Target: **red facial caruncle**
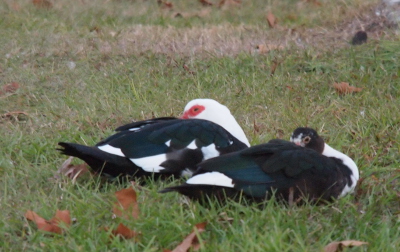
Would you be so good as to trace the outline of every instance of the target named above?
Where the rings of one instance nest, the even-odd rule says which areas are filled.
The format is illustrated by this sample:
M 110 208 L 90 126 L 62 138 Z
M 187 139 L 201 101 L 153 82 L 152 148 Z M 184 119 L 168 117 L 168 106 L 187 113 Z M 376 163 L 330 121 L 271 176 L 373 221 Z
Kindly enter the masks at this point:
M 181 119 L 187 119 L 195 117 L 199 114 L 205 110 L 205 107 L 201 105 L 195 105 L 190 108 L 190 109 L 185 111 L 183 115 L 182 114 Z

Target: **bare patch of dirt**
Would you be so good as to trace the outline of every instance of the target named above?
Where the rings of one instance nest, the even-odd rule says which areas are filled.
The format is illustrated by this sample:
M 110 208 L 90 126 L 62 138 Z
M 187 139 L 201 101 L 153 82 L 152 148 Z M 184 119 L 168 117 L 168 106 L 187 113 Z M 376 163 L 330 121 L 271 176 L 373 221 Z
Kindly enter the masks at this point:
M 341 24 L 331 27 L 323 27 L 311 28 L 301 27 L 289 29 L 282 27 L 262 30 L 253 26 L 233 26 L 226 24 L 215 26 L 187 28 L 183 28 L 152 26 L 136 26 L 129 30 L 125 30 L 118 35 L 115 43 L 111 45 L 107 42 L 103 43 L 99 48 L 103 48 L 105 53 L 118 51 L 124 54 L 139 54 L 145 52 L 149 52 L 165 54 L 172 54 L 193 55 L 200 56 L 204 55 L 223 56 L 230 56 L 242 53 L 258 53 L 259 46 L 264 45 L 267 47 L 280 49 L 289 48 L 295 48 L 304 49 L 312 47 L 323 51 L 336 49 L 349 46 L 353 36 L 358 31 L 362 30 L 367 32 L 368 36 L 368 40 L 391 39 L 394 37 L 396 32 L 395 25 L 388 20 L 384 15 L 377 15 L 377 13 L 382 12 L 382 6 L 375 6 L 361 11 L 357 17 L 350 20 L 344 20 Z
M 387 7 L 385 3 L 380 4 L 349 12 L 351 17 L 344 17 L 340 23 L 331 24 L 328 20 L 326 25 L 312 28 L 300 26 L 289 28 L 277 23 L 274 27 L 250 25 L 233 25 L 226 23 L 215 25 L 200 26 L 189 28 L 179 28 L 171 26 L 143 25 L 135 25 L 130 28 L 119 30 L 112 30 L 108 28 L 101 28 L 94 26 L 90 31 L 93 36 L 89 38 L 72 33 L 64 34 L 55 34 L 49 37 L 46 32 L 46 47 L 33 46 L 26 50 L 35 55 L 42 55 L 47 56 L 51 55 L 62 56 L 70 54 L 85 56 L 94 51 L 99 52 L 106 57 L 117 55 L 139 55 L 144 53 L 204 57 L 213 57 L 232 56 L 242 53 L 267 53 L 273 50 L 291 49 L 295 50 L 313 48 L 322 51 L 329 51 L 351 46 L 351 40 L 359 30 L 367 32 L 368 38 L 367 42 L 375 40 L 385 39 L 392 40 L 396 38 L 398 31 L 391 17 L 395 16 L 392 12 L 393 6 Z M 43 33 L 31 33 L 32 45 L 41 44 Z M 18 54 L 23 48 L 13 46 L 7 54 L 11 55 Z M 400 5 L 395 4 L 400 10 Z

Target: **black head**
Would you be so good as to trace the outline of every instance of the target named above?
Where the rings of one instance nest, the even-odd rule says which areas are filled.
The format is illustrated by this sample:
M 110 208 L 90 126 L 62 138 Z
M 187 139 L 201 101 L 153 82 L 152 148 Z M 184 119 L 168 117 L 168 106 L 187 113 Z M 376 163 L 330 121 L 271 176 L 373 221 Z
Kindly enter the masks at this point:
M 322 154 L 322 153 L 324 149 L 324 141 L 318 134 L 314 129 L 310 128 L 302 127 L 300 127 L 295 129 L 290 138 L 290 141 L 300 146 L 312 149 Z

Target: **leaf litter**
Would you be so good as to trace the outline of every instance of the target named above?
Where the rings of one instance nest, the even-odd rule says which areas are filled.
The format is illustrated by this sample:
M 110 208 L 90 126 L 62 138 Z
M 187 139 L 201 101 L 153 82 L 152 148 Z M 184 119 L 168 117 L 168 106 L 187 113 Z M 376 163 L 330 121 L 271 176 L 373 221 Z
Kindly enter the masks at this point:
M 71 179 L 74 184 L 78 178 L 85 174 L 91 174 L 91 172 L 89 169 L 87 164 L 85 163 L 77 165 L 70 164 L 72 163 L 73 158 L 71 155 L 69 158 L 65 160 L 58 170 L 54 177 L 58 179 L 59 179 L 61 174 Z
M 360 92 L 362 91 L 362 88 L 354 87 L 355 86 L 350 86 L 349 83 L 345 82 L 340 82 L 342 83 L 334 83 L 333 86 L 338 93 L 342 95 L 343 94 L 348 94 Z
M 118 201 L 114 204 L 113 213 L 117 216 L 129 220 L 133 218 L 137 220 L 139 217 L 139 207 L 137 201 L 137 194 L 135 190 L 131 187 L 118 191 L 114 193 Z M 119 223 L 118 227 L 111 231 L 112 236 L 118 236 L 122 238 L 127 239 L 137 238 L 141 233 L 130 229 L 122 223 Z M 107 226 L 105 229 L 108 230 Z
M 65 227 L 69 227 L 71 225 L 71 221 L 70 214 L 68 210 L 57 210 L 55 215 L 51 220 L 47 220 L 43 218 L 33 211 L 29 210 L 25 212 L 25 218 L 30 221 L 34 222 L 37 226 L 38 229 L 44 231 L 53 233 L 62 234 L 64 230 L 63 228 Z
M 194 230 L 187 236 L 186 237 L 172 252 L 185 252 L 189 250 L 190 249 L 194 249 L 192 250 L 196 251 L 201 248 L 199 247 L 201 246 L 199 242 L 198 234 L 199 234 L 205 231 L 205 228 L 207 224 L 207 222 L 201 222 L 203 223 L 199 223 L 194 226 Z M 172 250 L 164 250 L 164 252 L 169 252 Z
M 17 82 L 12 82 L 7 84 L 6 84 L 1 87 L 0 90 L 0 94 L 2 97 L 2 95 L 15 93 L 20 87 L 20 84 Z
M 346 240 L 344 241 L 337 241 L 329 243 L 324 249 L 324 252 L 336 252 L 343 251 L 344 248 L 349 247 L 360 246 L 369 244 L 366 242 L 354 240 Z
M 137 219 L 139 218 L 139 207 L 137 201 L 137 195 L 133 188 L 129 187 L 130 188 L 120 190 L 120 191 L 115 192 L 115 195 L 117 199 L 117 201 L 114 205 L 113 212 L 116 216 L 121 217 L 128 220 L 132 218 Z

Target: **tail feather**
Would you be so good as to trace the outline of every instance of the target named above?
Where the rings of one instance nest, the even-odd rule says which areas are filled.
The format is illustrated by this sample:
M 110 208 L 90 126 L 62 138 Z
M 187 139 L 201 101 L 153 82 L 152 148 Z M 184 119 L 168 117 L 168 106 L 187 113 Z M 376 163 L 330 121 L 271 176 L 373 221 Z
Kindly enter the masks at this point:
M 143 175 L 143 171 L 129 160 L 128 158 L 115 155 L 102 151 L 96 147 L 87 146 L 78 144 L 72 143 L 59 142 L 58 144 L 63 148 L 57 148 L 63 155 L 73 156 L 83 160 L 91 167 L 93 171 L 102 174 L 106 174 L 112 177 L 117 177 L 122 175 L 126 175 L 133 176 L 131 175 L 139 176 Z

